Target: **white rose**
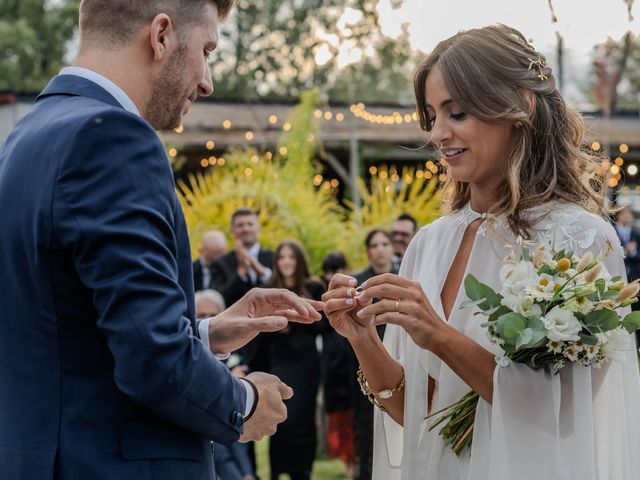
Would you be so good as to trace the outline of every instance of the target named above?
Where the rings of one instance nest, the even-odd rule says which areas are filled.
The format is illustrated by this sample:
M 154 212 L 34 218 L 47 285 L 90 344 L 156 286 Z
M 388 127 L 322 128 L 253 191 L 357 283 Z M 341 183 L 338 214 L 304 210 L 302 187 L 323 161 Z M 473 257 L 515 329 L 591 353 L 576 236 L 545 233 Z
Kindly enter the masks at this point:
M 576 341 L 580 339 L 578 334 L 581 330 L 582 326 L 572 312 L 569 311 L 556 306 L 543 317 L 543 322 L 548 332 L 547 337 L 553 341 Z
M 596 334 L 601 351 L 607 358 L 618 361 L 624 361 L 626 353 L 634 350 L 632 343 L 632 336 L 623 328 L 617 328 L 606 332 Z

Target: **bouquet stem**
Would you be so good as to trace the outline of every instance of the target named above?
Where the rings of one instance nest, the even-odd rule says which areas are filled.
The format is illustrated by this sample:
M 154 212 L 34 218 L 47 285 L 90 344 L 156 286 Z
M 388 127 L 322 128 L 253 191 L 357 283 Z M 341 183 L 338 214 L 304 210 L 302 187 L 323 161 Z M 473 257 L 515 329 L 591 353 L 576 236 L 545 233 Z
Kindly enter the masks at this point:
M 472 390 L 459 401 L 427 416 L 426 419 L 437 417 L 434 422 L 429 428 L 430 431 L 445 422 L 447 423 L 439 430 L 439 434 L 444 438 L 446 443 L 451 445 L 454 452 L 459 456 L 471 445 L 473 436 L 473 430 L 476 410 L 479 398 L 479 395 Z

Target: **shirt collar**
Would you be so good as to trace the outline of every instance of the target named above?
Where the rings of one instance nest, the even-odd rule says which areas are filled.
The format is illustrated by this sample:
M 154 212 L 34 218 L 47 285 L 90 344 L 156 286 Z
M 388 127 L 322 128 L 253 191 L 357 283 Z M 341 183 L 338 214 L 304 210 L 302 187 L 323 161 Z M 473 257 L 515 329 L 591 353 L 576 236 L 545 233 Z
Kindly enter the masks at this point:
M 112 81 L 100 74 L 89 69 L 82 67 L 71 66 L 62 69 L 59 74 L 62 75 L 73 75 L 81 77 L 91 81 L 103 88 L 117 100 L 125 110 L 138 116 L 140 116 L 139 111 L 128 95 Z
M 248 252 L 253 258 L 257 258 L 259 254 L 261 248 L 259 243 L 255 243 L 252 247 L 248 249 Z

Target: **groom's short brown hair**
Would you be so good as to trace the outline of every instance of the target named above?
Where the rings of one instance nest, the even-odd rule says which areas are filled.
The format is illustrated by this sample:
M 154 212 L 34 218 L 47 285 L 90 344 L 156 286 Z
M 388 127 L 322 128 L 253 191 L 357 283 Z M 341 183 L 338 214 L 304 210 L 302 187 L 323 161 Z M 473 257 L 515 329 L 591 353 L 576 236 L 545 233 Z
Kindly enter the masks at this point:
M 223 19 L 228 15 L 234 0 L 82 0 L 80 6 L 80 32 L 82 42 L 92 43 L 97 40 L 103 47 L 115 49 L 126 44 L 134 33 L 160 13 L 165 13 L 170 16 L 178 30 L 182 30 L 200 19 L 206 5 L 213 4 L 217 7 L 219 19 Z

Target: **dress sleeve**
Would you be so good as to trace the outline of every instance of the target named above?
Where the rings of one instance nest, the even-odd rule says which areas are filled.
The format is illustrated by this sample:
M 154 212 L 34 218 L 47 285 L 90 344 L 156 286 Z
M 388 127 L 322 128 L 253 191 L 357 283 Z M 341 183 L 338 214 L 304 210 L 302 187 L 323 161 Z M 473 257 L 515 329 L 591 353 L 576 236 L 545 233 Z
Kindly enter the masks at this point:
M 549 371 L 532 369 L 522 364 L 511 363 L 505 367 L 496 366 L 493 377 L 494 387 L 492 406 L 480 398 L 475 421 L 469 478 L 489 478 L 496 480 L 554 478 L 590 480 L 609 479 L 632 480 L 640 471 L 640 457 L 634 452 L 640 441 L 640 384 L 634 339 L 629 335 L 629 344 L 622 361 L 608 361 L 601 369 L 568 365 L 555 375 Z M 613 228 L 602 219 L 585 215 L 579 226 L 588 235 L 578 240 L 576 251 L 582 253 L 589 249 L 596 256 L 602 252 L 604 262 L 611 276 L 625 276 L 621 247 Z
M 401 478 L 401 467 L 404 450 L 405 429 L 390 416 L 379 409 L 374 407 L 374 442 L 373 471 L 375 479 L 396 480 Z M 385 330 L 383 343 L 388 353 L 404 367 L 406 384 L 405 391 L 405 421 L 407 421 L 408 403 L 409 396 L 414 394 L 410 387 L 418 384 L 420 380 L 409 377 L 415 372 L 407 366 L 408 358 L 408 342 L 411 341 L 404 330 L 396 325 L 388 324 Z M 399 276 L 412 279 L 418 250 L 418 238 L 415 238 L 410 245 L 403 259 L 399 272 Z M 411 417 L 409 421 L 415 421 Z

